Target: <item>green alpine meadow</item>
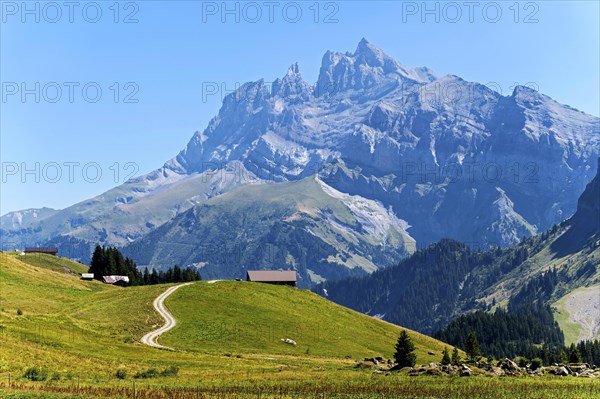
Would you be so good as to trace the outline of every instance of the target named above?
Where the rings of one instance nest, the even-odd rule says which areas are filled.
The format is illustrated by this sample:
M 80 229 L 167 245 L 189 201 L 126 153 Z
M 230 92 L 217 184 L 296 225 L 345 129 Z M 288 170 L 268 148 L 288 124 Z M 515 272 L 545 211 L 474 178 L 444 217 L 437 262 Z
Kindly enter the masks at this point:
M 221 399 L 600 399 L 600 1 L 267 1 L 213 0 L 1 1 L 0 17 L 0 398 Z

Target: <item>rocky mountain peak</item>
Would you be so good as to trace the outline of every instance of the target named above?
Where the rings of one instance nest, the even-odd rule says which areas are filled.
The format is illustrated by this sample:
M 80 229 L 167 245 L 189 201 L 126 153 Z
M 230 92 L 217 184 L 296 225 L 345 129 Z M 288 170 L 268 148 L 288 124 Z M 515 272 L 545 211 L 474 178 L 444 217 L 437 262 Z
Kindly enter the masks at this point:
M 272 96 L 279 96 L 288 101 L 293 102 L 301 100 L 307 100 L 310 98 L 312 89 L 311 85 L 304 80 L 301 75 L 298 63 L 296 62 L 289 67 L 285 76 L 281 79 L 277 79 L 273 82 L 272 89 Z
M 301 76 L 300 73 L 299 64 L 296 62 L 289 67 L 287 73 L 286 72 L 286 77 L 296 76 L 300 77 Z
M 353 57 L 358 64 L 363 64 L 372 67 L 382 67 L 386 66 L 391 67 L 398 63 L 379 48 L 363 38 L 359 43 L 353 56 Z M 392 70 L 386 71 L 391 72 Z
M 397 84 L 401 81 L 409 81 L 421 83 L 425 83 L 436 75 L 430 71 L 418 70 L 402 65 L 375 45 L 363 38 L 359 43 L 353 54 L 327 51 L 323 58 L 319 76 L 315 90 L 315 96 L 335 95 L 341 92 L 346 92 L 350 90 L 366 90 L 378 87 L 389 87 L 390 83 Z

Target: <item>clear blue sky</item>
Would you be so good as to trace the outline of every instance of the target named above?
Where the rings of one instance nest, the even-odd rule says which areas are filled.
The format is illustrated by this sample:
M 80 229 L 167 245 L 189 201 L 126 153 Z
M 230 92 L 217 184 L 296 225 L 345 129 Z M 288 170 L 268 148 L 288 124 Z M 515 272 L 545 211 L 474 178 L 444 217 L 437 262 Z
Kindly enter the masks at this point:
M 31 13 L 22 9 L 22 2 L 2 2 L 0 71 L 2 84 L 0 153 L 3 167 L 0 213 L 42 205 L 60 209 L 116 186 L 128 172 L 145 173 L 157 168 L 180 151 L 196 130 L 203 130 L 220 107 L 221 95 L 213 95 L 203 100 L 203 83 L 213 82 L 231 89 L 238 83 L 264 78 L 267 82 L 284 75 L 289 65 L 297 61 L 306 81 L 315 82 L 325 50 L 352 51 L 363 36 L 407 66 L 427 66 L 442 74 L 452 74 L 483 83 L 495 82 L 505 96 L 515 84 L 535 83 L 540 91 L 565 104 L 599 116 L 600 9 L 597 1 L 552 1 L 530 2 L 478 2 L 471 10 L 460 0 L 450 7 L 444 2 L 427 2 L 431 14 L 422 9 L 422 2 L 383 2 L 343 1 L 318 3 L 319 12 L 316 16 L 314 1 L 300 2 L 275 1 L 273 7 L 266 2 L 228 2 L 229 15 L 222 8 L 222 2 L 182 1 L 151 1 L 121 2 L 117 16 L 113 1 L 98 1 L 102 15 L 97 18 L 95 3 L 77 1 L 74 8 L 48 6 L 46 2 L 26 2 Z M 136 103 L 125 103 L 125 97 L 137 88 Z M 22 83 L 33 92 L 21 99 Z M 102 90 L 102 97 L 92 104 L 97 86 Z M 121 171 L 117 179 L 111 166 L 117 162 Z M 39 85 L 40 103 L 35 103 L 36 81 Z M 72 177 L 65 162 L 75 162 Z M 116 104 L 114 83 L 118 81 L 119 91 Z M 87 176 L 82 177 L 82 168 L 88 163 Z M 129 161 L 138 167 L 124 170 Z M 56 85 L 61 87 L 61 98 L 57 97 Z M 94 176 L 99 165 L 103 176 Z M 23 167 L 34 170 L 23 176 Z M 81 91 L 87 83 L 87 98 Z M 71 103 L 69 85 L 74 89 Z

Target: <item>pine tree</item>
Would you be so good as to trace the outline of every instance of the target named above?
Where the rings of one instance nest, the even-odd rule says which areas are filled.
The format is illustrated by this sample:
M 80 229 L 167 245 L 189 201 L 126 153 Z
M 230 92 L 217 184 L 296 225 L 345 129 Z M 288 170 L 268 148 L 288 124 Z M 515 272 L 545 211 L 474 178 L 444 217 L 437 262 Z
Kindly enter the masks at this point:
M 460 354 L 457 348 L 455 346 L 452 353 L 451 361 L 453 365 L 458 365 L 461 363 L 461 359 Z
M 444 365 L 449 365 L 451 362 L 451 360 L 449 352 L 447 347 L 445 347 L 443 351 L 443 356 L 441 360 L 441 364 Z
M 152 271 L 150 275 L 150 284 L 159 284 L 160 282 L 160 278 L 156 270 L 157 269 L 152 269 Z
M 173 269 L 173 282 L 182 282 L 183 280 L 182 273 L 181 269 L 179 265 L 175 265 Z
M 143 284 L 142 276 L 137 267 L 134 261 L 127 257 L 124 260 L 124 262 L 126 273 L 130 280 L 130 285 L 133 286 Z
M 416 362 L 415 346 L 411 339 L 406 330 L 402 330 L 398 339 L 395 349 L 394 357 L 397 363 L 400 368 L 405 367 L 413 367 Z
M 170 283 L 174 281 L 173 278 L 173 269 L 170 267 L 169 267 L 164 275 L 163 279 L 163 283 Z
M 94 274 L 94 278 L 98 280 L 102 280 L 103 272 L 103 267 L 104 253 L 103 248 L 99 245 L 97 245 L 93 253 L 90 267 L 88 272 Z
M 569 359 L 569 355 L 568 355 L 566 350 L 564 349 L 562 349 L 562 350 L 559 357 L 560 361 L 560 363 L 567 363 Z
M 474 332 L 472 330 L 468 336 L 466 343 L 465 351 L 469 360 L 472 362 L 478 361 L 481 356 L 481 354 L 478 341 Z
M 105 262 L 105 275 L 116 275 L 117 273 L 117 268 L 115 256 L 115 251 L 113 247 L 110 247 L 106 250 L 105 255 L 106 253 Z
M 146 285 L 150 284 L 150 276 L 147 268 L 144 269 L 143 278 L 143 284 Z
M 571 344 L 569 351 L 568 359 L 569 363 L 581 363 L 582 361 L 582 357 L 581 353 L 574 344 Z
M 121 252 L 115 248 L 113 250 L 113 254 L 115 261 L 115 271 L 117 275 L 128 275 L 129 270 L 128 269 L 127 265 L 123 256 Z

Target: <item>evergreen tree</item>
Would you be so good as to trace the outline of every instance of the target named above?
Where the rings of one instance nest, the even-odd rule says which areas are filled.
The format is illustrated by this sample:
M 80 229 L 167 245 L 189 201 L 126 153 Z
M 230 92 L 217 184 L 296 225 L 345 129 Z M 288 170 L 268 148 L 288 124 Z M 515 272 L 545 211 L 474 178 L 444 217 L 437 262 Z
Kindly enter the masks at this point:
M 105 269 L 105 275 L 116 275 L 117 273 L 117 268 L 115 256 L 115 250 L 113 247 L 109 247 L 106 252 Z
M 193 281 L 193 276 L 194 278 L 193 271 L 190 269 L 192 268 L 187 268 L 182 271 L 182 281 L 186 282 L 191 281 Z
M 458 365 L 461 363 L 461 359 L 460 354 L 457 347 L 454 347 L 452 354 L 451 361 L 453 365 Z
M 162 280 L 163 283 L 168 283 L 173 282 L 173 269 L 170 267 L 169 267 L 166 272 L 167 273 L 164 273 Z
M 102 280 L 102 276 L 113 275 L 123 275 L 129 278 L 129 286 L 142 285 L 194 281 L 201 280 L 200 272 L 197 269 L 189 267 L 183 270 L 178 264 L 170 268 L 166 271 L 157 271 L 153 269 L 150 273 L 147 267 L 142 274 L 132 259 L 125 257 L 116 247 L 104 247 L 97 245 L 94 250 L 89 271 L 94 274 L 95 279 Z
M 568 359 L 569 363 L 582 363 L 583 359 L 581 354 L 579 350 L 575 345 L 576 344 L 571 344 L 569 348 L 569 352 Z
M 413 367 L 416 362 L 415 346 L 411 339 L 406 330 L 402 330 L 398 339 L 395 349 L 394 357 L 399 367 Z
M 129 272 L 128 267 L 123 256 L 121 252 L 115 248 L 113 248 L 113 256 L 115 260 L 115 274 L 118 275 L 128 275 Z
M 145 268 L 143 275 L 143 284 L 146 285 L 150 284 L 150 276 L 148 270 L 148 268 Z
M 159 284 L 160 282 L 159 276 L 156 270 L 157 269 L 152 269 L 152 271 L 150 275 L 150 284 Z
M 182 272 L 180 267 L 178 266 L 180 265 L 175 265 L 173 269 L 173 282 L 182 282 L 183 280 Z
M 102 280 L 103 271 L 104 249 L 99 245 L 97 245 L 93 253 L 91 263 L 88 272 L 94 274 L 94 278 L 98 280 Z
M 128 275 L 130 282 L 132 286 L 144 284 L 143 281 L 142 275 L 139 271 L 134 261 L 129 258 L 125 258 L 124 263 L 127 277 Z
M 471 331 L 468 336 L 466 343 L 465 351 L 469 360 L 472 362 L 478 361 L 481 356 L 479 345 L 475 332 Z
M 445 347 L 443 351 L 443 355 L 441 360 L 441 364 L 444 365 L 449 365 L 451 362 L 451 360 L 449 352 L 447 347 Z
M 562 349 L 562 350 L 559 357 L 560 361 L 560 363 L 567 363 L 569 359 L 569 355 L 568 355 L 566 350 L 564 349 Z

